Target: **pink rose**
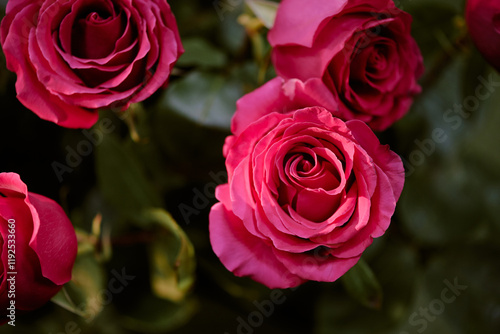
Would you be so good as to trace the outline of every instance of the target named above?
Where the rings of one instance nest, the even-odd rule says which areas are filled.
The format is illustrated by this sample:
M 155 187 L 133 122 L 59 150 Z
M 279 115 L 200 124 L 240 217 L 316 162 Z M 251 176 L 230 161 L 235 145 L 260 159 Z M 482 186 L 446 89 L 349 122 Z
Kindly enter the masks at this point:
M 359 260 L 363 251 L 388 228 L 404 183 L 404 171 L 401 159 L 386 146 L 382 146 L 370 128 L 363 122 L 356 120 L 344 122 L 322 107 L 310 107 L 284 113 L 275 112 L 264 115 L 238 131 L 237 135 L 228 137 L 224 148 L 229 182 L 216 188 L 216 195 L 219 202 L 212 207 L 209 218 L 210 239 L 214 251 L 224 265 L 237 276 L 247 276 L 271 288 L 286 288 L 296 286 L 308 280 L 323 281 L 335 281 Z M 257 100 L 258 107 L 264 106 Z
M 500 3 L 496 0 L 468 0 L 467 2 L 465 15 L 470 35 L 474 43 L 485 59 L 498 71 L 500 71 Z
M 14 307 L 18 310 L 26 311 L 33 310 L 40 307 L 53 297 L 71 278 L 72 269 L 77 253 L 77 242 L 75 232 L 71 223 L 61 207 L 55 202 L 43 196 L 28 192 L 27 187 L 16 173 L 0 173 L 0 245 L 1 249 L 0 272 L 0 307 L 2 311 L 0 323 L 14 319 L 7 317 L 14 312 L 6 309 Z
M 9 0 L 4 18 L 1 25 L 1 41 L 9 69 L 17 73 L 16 90 L 20 101 L 42 118 L 70 128 L 88 128 L 98 120 L 98 108 L 119 107 L 126 108 L 129 104 L 144 100 L 165 84 L 175 62 L 183 51 L 175 19 L 166 0 Z
M 414 95 L 421 91 L 417 81 L 423 72 L 422 58 L 418 46 L 410 34 L 411 16 L 395 7 L 393 0 L 374 0 L 370 1 L 352 0 L 329 1 L 325 0 L 311 0 L 306 5 L 300 0 L 283 0 L 278 9 L 275 23 L 268 36 L 273 49 L 272 59 L 277 73 L 286 79 L 295 78 L 305 81 L 310 78 L 320 78 L 339 102 L 339 111 L 337 116 L 345 120 L 354 119 L 362 120 L 375 130 L 384 130 L 405 114 L 410 108 Z

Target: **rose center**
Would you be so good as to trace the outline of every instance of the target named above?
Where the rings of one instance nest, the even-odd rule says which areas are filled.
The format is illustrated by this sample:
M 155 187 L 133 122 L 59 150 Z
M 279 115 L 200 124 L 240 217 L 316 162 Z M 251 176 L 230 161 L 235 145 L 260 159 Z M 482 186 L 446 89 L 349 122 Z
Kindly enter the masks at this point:
M 314 161 L 311 156 L 305 155 L 307 156 L 302 156 L 301 155 L 300 160 L 297 166 L 297 171 L 299 175 L 304 176 L 312 170 L 314 166 Z
M 340 199 L 340 195 L 329 195 L 327 192 L 337 188 L 340 184 L 340 178 L 336 169 L 331 163 L 322 157 L 317 155 L 313 156 L 304 153 L 294 155 L 289 159 L 286 165 L 286 173 L 291 184 L 281 188 L 281 195 L 286 194 L 284 197 L 280 196 L 281 204 L 291 204 L 291 206 L 297 213 L 310 220 L 318 222 L 323 220 L 330 216 L 338 205 Z
M 340 180 L 339 171 L 328 161 L 312 152 L 309 154 L 303 152 L 301 153 L 296 153 L 288 157 L 284 166 L 286 175 L 289 181 L 299 188 L 317 189 L 322 188 L 326 190 L 334 189 L 339 186 Z
M 86 21 L 93 24 L 97 24 L 105 22 L 111 18 L 111 15 L 107 13 L 91 12 L 93 13 L 88 14 L 86 18 Z
M 100 59 L 109 56 L 115 48 L 117 42 L 123 34 L 127 25 L 127 19 L 120 8 L 115 8 L 112 2 L 107 3 L 95 3 L 75 10 L 75 19 L 73 23 L 71 36 L 72 54 L 80 58 L 87 59 Z
M 376 72 L 385 70 L 386 66 L 387 66 L 386 49 L 384 46 L 375 46 L 369 57 L 366 69 L 369 72 Z

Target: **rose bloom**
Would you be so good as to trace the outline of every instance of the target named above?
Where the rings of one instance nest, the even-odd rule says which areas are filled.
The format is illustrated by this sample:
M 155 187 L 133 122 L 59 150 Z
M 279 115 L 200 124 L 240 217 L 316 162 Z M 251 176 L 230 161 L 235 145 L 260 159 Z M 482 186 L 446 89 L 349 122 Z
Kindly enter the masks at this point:
M 42 118 L 70 128 L 88 128 L 98 120 L 97 108 L 126 108 L 129 104 L 144 100 L 165 84 L 175 62 L 183 51 L 175 19 L 166 0 L 9 0 L 1 27 L 1 41 L 9 69 L 17 73 L 16 89 L 19 101 Z
M 498 71 L 500 71 L 500 2 L 496 0 L 468 0 L 467 2 L 465 15 L 470 35 L 474 43 L 485 59 Z
M 26 311 L 33 310 L 40 307 L 52 298 L 71 278 L 72 269 L 77 253 L 77 244 L 76 235 L 72 225 L 62 208 L 55 202 L 43 196 L 34 193 L 28 192 L 27 187 L 16 173 L 0 173 L 0 241 L 1 253 L 0 268 L 0 304 L 1 314 L 0 323 L 4 323 L 15 319 L 5 317 L 13 313 L 6 309 L 14 305 L 17 310 Z
M 404 183 L 404 171 L 401 159 L 386 146 L 382 146 L 370 128 L 363 122 L 356 120 L 344 122 L 322 107 L 310 107 L 284 112 L 272 112 L 280 104 L 268 98 L 268 112 L 255 120 L 248 119 L 238 110 L 235 117 L 241 125 L 248 120 L 247 126 L 239 128 L 233 136 L 228 137 L 224 149 L 229 183 L 217 186 L 216 197 L 220 202 L 212 207 L 209 218 L 210 239 L 214 251 L 225 267 L 238 276 L 248 276 L 270 288 L 287 288 L 297 286 L 309 280 L 332 282 L 339 278 L 358 261 L 365 249 L 388 228 Z M 260 108 L 265 105 L 256 100 Z
M 269 41 L 273 48 L 272 57 L 277 73 L 285 79 L 297 78 L 303 81 L 313 78 L 324 83 L 339 102 L 339 111 L 338 116 L 345 120 L 356 119 L 364 121 L 374 130 L 381 131 L 387 128 L 404 115 L 410 108 L 414 95 L 421 91 L 417 81 L 423 72 L 423 62 L 418 46 L 410 34 L 411 16 L 395 7 L 393 0 L 375 0 L 371 1 L 349 0 L 311 0 L 306 5 L 300 0 L 284 0 L 280 3 L 274 25 L 268 35 Z

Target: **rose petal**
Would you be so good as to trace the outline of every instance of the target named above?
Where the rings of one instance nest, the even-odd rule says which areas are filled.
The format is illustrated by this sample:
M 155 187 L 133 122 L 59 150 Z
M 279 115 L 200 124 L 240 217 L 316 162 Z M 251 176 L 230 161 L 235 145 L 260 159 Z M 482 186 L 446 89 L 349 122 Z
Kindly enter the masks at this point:
M 378 139 L 373 132 L 369 129 L 367 125 L 359 121 L 353 120 L 346 123 L 359 143 L 373 159 L 376 165 L 382 169 L 389 179 L 391 184 L 394 197 L 397 201 L 401 193 L 404 185 L 404 167 L 401 159 L 397 154 L 390 150 L 389 145 L 381 145 Z
M 249 276 L 254 280 L 263 284 L 270 288 L 287 288 L 296 286 L 304 282 L 303 280 L 289 272 L 283 264 L 277 260 L 272 251 L 272 247 L 261 239 L 256 237 L 249 233 L 243 226 L 241 220 L 231 213 L 230 202 L 227 194 L 219 194 L 221 200 L 224 204 L 218 203 L 212 207 L 209 218 L 210 222 L 209 228 L 210 234 L 210 240 L 214 251 L 224 265 L 237 276 Z
M 0 197 L 0 216 L 3 223 L 0 223 L 0 232 L 4 240 L 8 240 L 8 219 L 15 219 L 16 262 L 15 266 L 16 278 L 16 285 L 21 286 L 30 287 L 30 290 L 16 289 L 16 308 L 22 310 L 31 310 L 39 307 L 47 301 L 61 288 L 42 276 L 38 258 L 35 252 L 29 246 L 29 242 L 33 235 L 33 220 L 39 219 L 37 212 L 30 210 L 29 203 L 26 198 L 27 192 L 27 188 L 18 175 L 13 173 L 0 173 L 0 191 L 5 197 Z M 2 243 L 3 250 L 1 254 L 2 262 L 6 267 L 8 260 L 7 243 Z M 14 271 L 3 269 L 4 273 L 0 287 L 0 291 L 7 291 L 6 286 L 7 272 Z
M 15 246 L 16 256 L 15 273 L 16 287 L 29 287 L 29 289 L 16 289 L 16 308 L 20 310 L 32 310 L 40 307 L 48 301 L 61 287 L 54 284 L 48 279 L 43 278 L 38 261 L 38 258 L 34 251 L 28 246 L 33 230 L 33 224 L 31 214 L 23 199 L 15 198 L 0 198 L 0 212 L 2 212 L 2 216 L 7 216 L 11 219 L 15 219 Z M 8 231 L 8 223 L 5 221 L 0 224 L 0 232 L 5 240 L 7 240 Z M 5 267 L 8 262 L 8 253 L 6 250 L 7 243 L 4 243 L 4 250 L 2 253 L 2 261 Z M 0 286 L 0 290 L 7 291 L 7 283 L 6 279 L 12 275 L 5 275 L 4 280 Z
M 337 257 L 348 258 L 356 256 L 360 256 L 363 251 L 371 244 L 373 239 L 382 236 L 390 225 L 391 219 L 395 209 L 396 201 L 391 194 L 392 188 L 388 179 L 380 168 L 377 169 L 379 184 L 371 200 L 373 204 L 371 205 L 370 220 L 363 229 L 359 231 L 356 235 L 351 237 L 339 247 L 332 250 L 331 254 Z
M 33 207 L 32 212 L 36 210 L 37 216 L 33 215 L 33 235 L 29 243 L 30 246 L 38 256 L 43 276 L 49 279 L 57 285 L 61 285 L 68 282 L 71 278 L 71 271 L 76 258 L 77 250 L 77 242 L 75 233 L 72 225 L 62 208 L 55 202 L 47 198 L 30 192 L 29 199 Z
M 79 18 L 72 28 L 72 54 L 81 58 L 93 59 L 106 57 L 114 50 L 116 42 L 124 32 L 125 28 L 123 14 L 119 14 L 114 16 L 105 17 L 101 17 L 97 12 L 93 12 L 85 18 Z
M 244 129 L 246 129 L 248 125 L 261 118 L 261 117 L 274 111 L 281 111 L 289 100 L 281 93 L 281 86 L 284 81 L 280 78 L 274 78 L 255 90 L 245 95 L 237 101 L 236 105 L 237 109 L 231 121 L 231 132 L 237 136 L 242 133 Z
M 373 19 L 371 15 L 361 15 L 336 18 L 329 20 L 323 28 L 314 35 L 314 40 L 313 44 L 304 46 L 304 45 L 271 44 L 274 48 L 272 52 L 272 59 L 278 74 L 286 79 L 290 79 L 295 78 L 304 81 L 310 78 L 320 78 L 323 74 L 331 61 L 333 56 L 337 54 L 343 58 L 344 62 L 349 61 L 350 53 L 354 46 L 346 45 L 352 35 L 363 25 Z M 287 30 L 286 34 L 291 34 Z
M 323 282 L 332 282 L 336 280 L 346 273 L 351 268 L 356 264 L 360 257 L 343 259 L 330 256 L 325 257 L 315 256 L 311 254 L 297 254 L 280 251 L 274 248 L 274 254 L 278 260 L 282 262 L 290 271 L 292 273 L 305 280 L 311 280 Z
M 10 27 L 9 34 L 5 35 L 2 44 L 7 61 L 8 68 L 17 74 L 16 89 L 18 98 L 25 106 L 33 111 L 40 117 L 66 127 L 72 128 L 83 127 L 89 128 L 98 120 L 98 114 L 75 106 L 69 106 L 53 95 L 49 93 L 46 89 L 39 81 L 36 75 L 34 67 L 26 57 L 28 53 L 28 39 L 34 37 L 32 29 L 29 36 L 25 41 L 21 40 L 22 32 L 18 30 L 14 31 L 11 29 L 19 29 L 26 26 L 21 19 L 24 17 L 33 17 L 36 13 L 37 8 L 34 6 L 26 6 L 14 19 Z M 2 21 L 2 31 L 5 31 L 5 27 Z
M 268 38 L 271 45 L 280 45 L 293 44 L 311 47 L 313 42 L 313 38 L 316 32 L 326 19 L 340 12 L 347 4 L 347 0 L 330 1 L 318 0 L 310 0 L 305 7 L 301 0 L 287 0 L 281 2 L 277 13 L 273 28 L 269 32 Z

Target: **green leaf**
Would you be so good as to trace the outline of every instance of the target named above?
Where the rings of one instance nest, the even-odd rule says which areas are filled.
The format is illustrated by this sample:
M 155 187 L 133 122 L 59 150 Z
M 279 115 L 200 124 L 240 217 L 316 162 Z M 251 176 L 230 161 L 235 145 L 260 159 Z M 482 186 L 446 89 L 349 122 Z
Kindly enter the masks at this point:
M 500 276 L 500 268 L 497 261 L 500 256 L 500 249 L 497 243 L 490 246 L 476 244 L 472 245 L 460 245 L 456 247 L 451 247 L 431 258 L 425 274 L 424 286 L 427 293 L 423 301 L 414 309 L 417 313 L 420 307 L 427 307 L 431 316 L 436 318 L 436 321 L 428 322 L 429 332 L 434 333 L 442 333 L 436 327 L 438 320 L 447 324 L 452 330 L 447 332 L 452 333 L 462 334 L 471 333 L 497 333 L 500 328 L 500 287 L 498 283 Z
M 415 297 L 413 302 L 404 318 L 404 322 L 397 332 L 390 332 L 395 334 L 418 333 L 451 333 L 455 334 L 478 333 L 496 333 L 500 328 L 498 316 L 500 301 L 500 290 L 497 283 L 500 273 L 497 263 L 500 255 L 500 249 L 496 246 L 475 245 L 461 245 L 442 250 L 433 254 L 427 262 L 427 267 L 414 290 Z
M 370 268 L 364 261 L 360 259 L 357 264 L 341 277 L 341 280 L 346 290 L 353 298 L 357 300 L 363 305 L 369 308 L 376 309 L 380 309 L 383 296 L 381 286 Z
M 413 237 L 424 245 L 441 245 L 456 242 L 465 242 L 472 239 L 481 229 L 481 222 L 479 218 L 484 214 L 484 202 L 482 198 L 483 188 L 476 178 L 475 167 L 458 156 L 454 157 L 437 157 L 429 158 L 425 166 L 421 166 L 418 174 L 416 173 L 407 179 L 404 190 L 399 203 L 400 213 L 404 226 Z
M 271 29 L 274 24 L 275 19 L 279 4 L 279 3 L 269 1 L 259 0 L 246 0 L 247 5 L 249 6 L 254 13 L 263 23 L 268 29 Z
M 229 53 L 235 56 L 240 56 L 245 52 L 246 38 L 246 32 L 244 27 L 236 21 L 237 19 L 242 12 L 244 7 L 243 5 L 244 1 L 236 1 L 239 3 L 233 8 L 229 8 L 225 11 L 219 11 L 219 22 L 216 34 L 217 42 L 223 46 Z M 230 1 L 224 0 L 217 0 L 218 5 L 226 4 Z
M 432 15 L 430 8 L 434 9 L 434 8 L 438 7 L 445 8 L 458 14 L 462 14 L 464 10 L 465 4 L 465 0 L 442 0 L 438 2 L 431 0 L 421 0 L 417 1 L 413 0 L 395 0 L 394 2 L 397 6 L 399 8 L 406 11 L 410 12 L 411 15 L 416 8 L 425 8 L 429 10 L 429 14 Z
M 191 289 L 195 279 L 195 268 L 196 264 L 195 259 L 194 248 L 190 241 L 184 232 L 175 221 L 170 214 L 161 209 L 153 209 L 145 211 L 141 218 L 151 224 L 161 227 L 154 241 L 148 245 L 149 249 L 151 270 L 151 283 L 154 294 L 161 298 L 176 302 L 182 301 Z
M 154 207 L 160 207 L 162 202 L 158 194 L 144 174 L 141 164 L 130 149 L 123 145 L 115 135 L 112 134 L 104 136 L 102 143 L 97 147 L 96 156 L 96 169 L 99 186 L 106 200 L 118 211 L 126 216 L 138 214 L 145 208 Z
M 77 306 L 69 295 L 68 290 L 64 285 L 63 287 L 51 300 L 52 302 L 69 311 L 82 317 L 85 315 L 84 312 L 77 308 Z
M 460 30 L 457 25 L 457 9 L 441 1 L 425 0 L 432 3 L 427 5 L 422 5 L 422 1 L 407 0 L 400 7 L 405 10 L 409 11 L 413 18 L 411 34 L 417 42 L 422 53 L 426 71 L 426 75 L 437 76 L 442 68 L 444 68 L 451 62 L 447 61 L 436 68 L 432 65 L 437 61 L 445 54 L 449 54 L 454 51 L 452 46 L 455 41 Z M 450 1 L 456 4 L 455 0 Z
M 492 94 L 485 94 L 485 99 L 477 97 L 476 98 L 480 103 L 481 108 L 471 113 L 470 117 L 476 121 L 468 132 L 464 134 L 465 143 L 464 151 L 473 156 L 474 160 L 479 159 L 489 168 L 491 172 L 496 172 L 500 178 L 500 154 L 490 154 L 498 151 L 498 143 L 500 143 L 500 133 L 498 130 L 498 125 L 500 121 L 500 115 L 498 107 L 500 103 L 500 76 L 497 72 L 491 71 L 480 76 L 483 82 L 487 82 L 491 80 L 493 84 L 489 88 Z M 471 87 L 469 96 L 475 97 L 476 96 L 472 93 L 478 91 L 479 86 L 482 94 L 489 92 L 474 74 L 474 76 L 466 78 L 475 83 L 473 90 Z
M 102 266 L 98 263 L 93 254 L 86 253 L 77 257 L 72 273 L 72 280 L 65 285 L 61 291 L 51 299 L 56 304 L 71 312 L 84 317 L 87 322 L 91 321 L 102 311 L 104 304 L 100 301 L 99 297 L 105 286 L 104 272 Z
M 474 193 L 482 203 L 486 203 L 486 206 L 482 212 L 478 210 L 478 213 L 482 213 L 482 218 L 496 226 L 498 232 L 500 232 L 500 196 L 500 187 L 498 186 L 500 178 L 500 155 L 493 152 L 498 152 L 498 143 L 500 143 L 500 133 L 498 130 L 498 124 L 500 124 L 500 114 L 497 109 L 500 103 L 500 89 L 494 85 L 491 97 L 481 101 L 481 109 L 477 111 L 471 116 L 475 121 L 471 129 L 464 134 L 464 144 L 461 148 L 463 156 L 468 158 L 469 162 L 475 167 L 468 180 L 469 183 L 474 182 L 478 183 L 478 191 Z M 482 77 L 487 81 L 491 80 L 496 86 L 500 81 L 500 75 L 494 71 Z M 497 240 L 493 234 L 489 233 L 493 241 Z
M 204 126 L 229 129 L 231 118 L 234 113 L 236 106 L 236 102 L 243 94 L 243 90 L 242 83 L 235 78 L 226 78 L 223 76 L 209 73 L 199 72 L 193 72 L 185 77 L 171 84 L 164 97 L 162 105 L 195 122 Z
M 486 62 L 481 54 L 475 47 L 471 42 L 467 51 L 466 56 L 466 64 L 464 67 L 462 81 L 463 96 L 475 95 L 478 84 L 478 78 L 482 76 L 482 77 L 487 78 L 489 73 L 488 71 L 490 67 Z
M 179 59 L 176 64 L 178 66 L 185 67 L 196 66 L 212 68 L 223 68 L 227 63 L 227 57 L 224 53 L 207 42 L 205 39 L 195 37 L 193 38 L 187 38 L 183 40 L 183 45 L 185 52 Z
M 185 324 L 194 314 L 198 308 L 198 304 L 195 300 L 189 299 L 181 303 L 175 303 L 157 298 L 151 295 L 147 295 L 142 297 L 139 304 L 134 307 L 134 313 L 121 315 L 120 319 L 121 325 L 125 328 L 138 333 L 164 333 L 169 332 Z
M 336 290 L 336 286 L 326 285 L 319 298 L 315 311 L 317 321 L 315 334 L 357 334 L 361 333 L 382 334 L 402 334 L 401 329 L 408 321 L 409 313 L 413 312 L 412 304 L 414 297 L 416 281 L 419 275 L 416 251 L 401 242 L 396 243 L 388 241 L 383 250 L 370 262 L 370 266 L 376 275 L 384 293 L 384 301 L 380 310 L 367 308 L 352 298 L 341 285 Z
M 395 126 L 399 145 L 403 145 L 397 151 L 407 153 L 402 154 L 408 171 L 404 189 L 398 204 L 398 214 L 405 229 L 413 238 L 426 245 L 441 245 L 456 242 L 462 242 L 476 238 L 482 227 L 482 218 L 485 212 L 485 204 L 484 193 L 492 180 L 481 181 L 482 174 L 475 159 L 471 159 L 471 150 L 464 151 L 465 142 L 483 111 L 483 105 L 469 115 L 464 106 L 473 96 L 463 97 L 463 75 L 467 66 L 468 55 L 461 55 L 453 60 L 432 87 L 423 93 L 415 104 L 411 113 Z M 486 134 L 486 128 L 482 126 L 475 135 Z M 487 161 L 495 160 L 491 155 L 492 150 L 488 148 Z M 476 89 L 482 82 L 477 78 L 473 78 Z M 490 137 L 481 142 L 480 146 L 491 141 Z M 476 90 L 469 88 L 469 93 Z

